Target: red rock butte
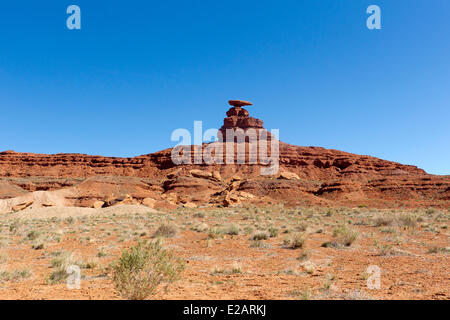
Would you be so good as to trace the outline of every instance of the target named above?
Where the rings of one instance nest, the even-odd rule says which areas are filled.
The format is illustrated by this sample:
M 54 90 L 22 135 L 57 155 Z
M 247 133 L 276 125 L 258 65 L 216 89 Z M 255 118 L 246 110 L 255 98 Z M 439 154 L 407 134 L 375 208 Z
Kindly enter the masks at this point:
M 65 202 L 75 206 L 92 206 L 99 201 L 114 203 L 111 199 L 131 199 L 140 203 L 155 201 L 156 206 L 203 205 L 239 205 L 247 202 L 257 205 L 271 203 L 281 203 L 294 206 L 364 206 L 381 208 L 412 207 L 450 207 L 450 176 L 431 175 L 413 165 L 406 165 L 373 157 L 317 147 L 296 146 L 279 141 L 279 172 L 271 176 L 262 176 L 259 171 L 266 164 L 192 164 L 175 165 L 171 160 L 171 149 L 129 158 L 94 156 L 82 154 L 35 154 L 10 151 L 0 152 L 0 199 L 17 199 L 29 196 L 37 191 L 54 192 L 64 190 Z M 241 129 L 264 130 L 263 121 L 249 116 L 249 112 L 242 107 L 251 103 L 246 101 L 231 100 L 221 131 Z
M 253 104 L 247 101 L 239 100 L 230 100 L 229 103 L 232 107 L 226 113 L 227 116 L 224 120 L 224 124 L 219 130 L 218 136 L 220 141 L 226 142 L 231 140 L 237 142 L 238 139 L 234 136 L 230 138 L 227 137 L 227 129 L 229 134 L 234 133 L 238 130 L 242 130 L 243 135 L 249 134 L 250 128 L 258 138 L 262 138 L 266 140 L 272 139 L 272 134 L 266 130 L 263 126 L 263 121 L 249 116 L 249 112 L 241 106 L 248 106 Z M 249 141 L 248 136 L 244 141 Z

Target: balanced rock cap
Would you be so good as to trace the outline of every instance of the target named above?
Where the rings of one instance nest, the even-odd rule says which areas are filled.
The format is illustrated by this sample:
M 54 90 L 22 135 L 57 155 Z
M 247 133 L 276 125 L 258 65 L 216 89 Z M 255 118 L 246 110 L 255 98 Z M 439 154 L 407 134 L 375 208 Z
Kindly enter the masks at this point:
M 228 101 L 229 105 L 236 107 L 248 106 L 252 105 L 252 103 L 248 101 L 238 100 L 230 100 Z

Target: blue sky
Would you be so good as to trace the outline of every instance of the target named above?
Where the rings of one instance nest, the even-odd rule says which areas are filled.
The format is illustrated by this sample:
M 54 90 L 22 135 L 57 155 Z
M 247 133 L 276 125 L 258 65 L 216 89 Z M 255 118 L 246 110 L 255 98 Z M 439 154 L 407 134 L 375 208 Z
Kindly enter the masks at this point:
M 450 175 L 450 0 L 374 0 L 216 1 L 80 1 L 18 1 L 3 2 L 0 8 L 0 150 L 43 153 L 73 152 L 111 156 L 134 156 L 153 152 L 176 145 L 169 138 L 175 128 L 193 129 L 193 120 L 202 120 L 205 129 L 221 127 L 229 99 L 251 100 L 255 105 L 248 108 L 251 115 L 264 120 L 266 129 L 279 128 L 281 141 L 304 146 L 321 146 L 416 165 L 431 173 Z M 366 29 L 366 9 L 371 3 L 381 7 L 382 30 Z M 82 30 L 68 30 L 66 8 L 73 3 L 81 7 Z

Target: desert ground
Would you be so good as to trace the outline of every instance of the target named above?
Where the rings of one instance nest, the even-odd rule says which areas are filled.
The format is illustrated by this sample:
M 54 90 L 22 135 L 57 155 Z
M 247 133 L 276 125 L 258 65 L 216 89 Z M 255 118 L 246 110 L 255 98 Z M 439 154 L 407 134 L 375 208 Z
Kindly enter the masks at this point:
M 232 142 L 231 156 L 243 155 L 248 160 L 256 153 L 249 141 L 234 143 L 234 138 L 187 148 L 186 154 L 188 162 L 178 165 L 173 162 L 172 149 L 130 158 L 106 157 L 81 154 L 39 154 L 8 151 L 0 152 L 0 299 L 335 299 L 450 299 L 449 254 L 450 176 L 432 175 L 415 166 L 325 148 L 296 146 L 279 141 L 279 171 L 269 175 L 261 173 L 269 164 L 259 157 L 258 163 L 195 163 L 196 157 L 212 147 L 222 150 Z M 244 107 L 252 103 L 232 99 L 220 132 L 250 130 L 267 134 L 258 140 L 258 145 L 272 148 L 275 138 L 268 135 L 261 119 L 252 118 Z M 69 266 L 76 266 L 81 272 L 80 288 L 67 286 Z M 225 154 L 217 153 L 219 160 Z
M 449 209 L 370 209 L 362 205 L 356 208 L 334 207 L 289 207 L 279 204 L 257 207 L 252 205 L 228 208 L 222 206 L 202 208 L 153 209 L 139 205 L 120 205 L 101 209 L 64 207 L 28 208 L 19 212 L 4 214 L 0 220 L 0 299 L 123 299 L 114 286 L 112 264 L 119 259 L 122 251 L 145 239 L 162 239 L 163 247 L 184 261 L 185 267 L 179 279 L 166 288 L 160 288 L 148 299 L 450 299 L 450 275 Z M 71 264 L 81 267 L 81 289 L 68 289 L 64 267 Z M 380 289 L 369 289 L 367 267 L 377 265 L 381 272 Z

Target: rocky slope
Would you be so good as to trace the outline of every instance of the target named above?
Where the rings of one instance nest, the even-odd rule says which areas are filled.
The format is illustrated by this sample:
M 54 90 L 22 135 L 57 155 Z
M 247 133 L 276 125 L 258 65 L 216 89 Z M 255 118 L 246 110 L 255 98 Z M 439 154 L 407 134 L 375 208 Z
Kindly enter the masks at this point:
M 273 175 L 261 175 L 261 169 L 268 166 L 259 160 L 254 164 L 200 164 L 193 164 L 195 154 L 212 146 L 221 146 L 225 151 L 226 145 L 225 140 L 191 148 L 191 164 L 174 165 L 171 156 L 172 149 L 132 158 L 107 157 L 78 154 L 57 154 L 53 155 L 22 153 L 7 151 L 0 153 L 0 199 L 19 197 L 29 192 L 62 190 L 70 190 L 71 205 L 91 206 L 97 201 L 128 196 L 138 202 L 148 198 L 154 199 L 157 206 L 186 204 L 193 205 L 218 204 L 233 205 L 243 202 L 265 203 L 282 202 L 294 205 L 364 205 L 376 207 L 423 206 L 450 207 L 450 176 L 433 176 L 414 166 L 401 164 L 376 158 L 316 147 L 301 147 L 279 142 L 279 172 Z M 242 101 L 230 101 L 233 107 L 229 110 L 220 131 L 241 129 L 245 131 L 250 128 L 266 131 L 261 120 L 250 117 Z M 246 161 L 253 152 L 248 141 L 241 144 L 245 149 Z M 270 136 L 267 142 L 270 151 Z M 238 150 L 235 145 L 234 158 Z

